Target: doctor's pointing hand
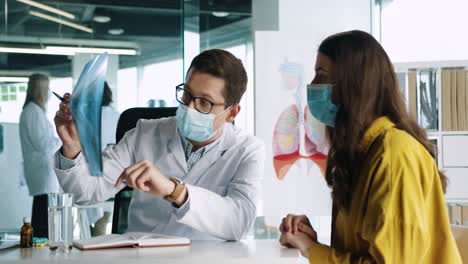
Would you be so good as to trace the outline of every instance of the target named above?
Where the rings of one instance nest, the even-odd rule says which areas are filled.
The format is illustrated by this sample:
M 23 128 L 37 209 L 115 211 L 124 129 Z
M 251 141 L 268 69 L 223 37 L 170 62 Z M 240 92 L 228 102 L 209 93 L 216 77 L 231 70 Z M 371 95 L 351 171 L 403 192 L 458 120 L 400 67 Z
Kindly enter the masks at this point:
M 116 181 L 115 186 L 117 189 L 125 181 L 129 187 L 143 191 L 157 196 L 161 196 L 167 199 L 173 199 L 175 204 L 179 206 L 183 204 L 187 200 L 188 194 L 183 183 L 179 182 L 175 179 L 170 179 L 162 174 L 153 164 L 146 160 L 142 160 L 125 169 Z M 170 197 L 172 193 L 176 197 Z M 180 190 L 177 190 L 179 186 Z

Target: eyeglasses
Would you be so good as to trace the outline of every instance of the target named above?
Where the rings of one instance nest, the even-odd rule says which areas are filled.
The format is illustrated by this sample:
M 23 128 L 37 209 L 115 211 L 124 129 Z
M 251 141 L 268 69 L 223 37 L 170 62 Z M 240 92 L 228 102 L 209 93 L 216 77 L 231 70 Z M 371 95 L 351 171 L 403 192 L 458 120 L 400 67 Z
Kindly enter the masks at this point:
M 194 104 L 194 108 L 199 112 L 205 114 L 210 114 L 214 105 L 225 105 L 223 104 L 216 104 L 204 98 L 200 97 L 195 97 L 189 92 L 185 89 L 186 85 L 184 82 L 183 84 L 177 85 L 176 88 L 176 99 L 179 103 L 185 105 L 189 105 L 193 100 Z

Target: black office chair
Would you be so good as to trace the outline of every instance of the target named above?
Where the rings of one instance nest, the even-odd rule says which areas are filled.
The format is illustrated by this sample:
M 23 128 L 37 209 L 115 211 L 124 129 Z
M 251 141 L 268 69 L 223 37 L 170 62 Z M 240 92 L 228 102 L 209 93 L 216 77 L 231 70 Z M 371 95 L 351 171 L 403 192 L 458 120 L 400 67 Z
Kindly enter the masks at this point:
M 120 116 L 117 127 L 116 134 L 116 142 L 118 142 L 122 139 L 126 132 L 136 127 L 136 125 L 139 119 L 156 119 L 166 117 L 175 116 L 177 108 L 176 107 L 154 108 L 145 108 L 131 108 L 124 111 Z M 128 224 L 128 208 L 130 204 L 133 189 L 127 186 L 116 194 L 114 200 L 114 208 L 112 226 L 112 234 L 122 234 L 127 230 Z

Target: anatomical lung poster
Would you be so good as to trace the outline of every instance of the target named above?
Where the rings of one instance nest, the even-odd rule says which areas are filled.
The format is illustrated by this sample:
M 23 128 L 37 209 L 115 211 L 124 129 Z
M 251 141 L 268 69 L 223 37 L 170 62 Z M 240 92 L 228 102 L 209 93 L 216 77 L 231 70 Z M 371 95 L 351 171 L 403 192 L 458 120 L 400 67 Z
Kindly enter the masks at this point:
M 317 48 L 323 36 L 307 36 L 303 33 L 256 32 L 255 39 L 255 71 L 256 135 L 264 141 L 266 146 L 266 158 L 261 214 L 267 216 L 283 216 L 288 213 L 295 213 L 316 216 L 331 216 L 331 202 L 330 189 L 327 185 L 324 176 L 329 145 L 325 135 L 325 126 L 311 115 L 307 106 L 306 87 L 314 77 L 314 71 Z

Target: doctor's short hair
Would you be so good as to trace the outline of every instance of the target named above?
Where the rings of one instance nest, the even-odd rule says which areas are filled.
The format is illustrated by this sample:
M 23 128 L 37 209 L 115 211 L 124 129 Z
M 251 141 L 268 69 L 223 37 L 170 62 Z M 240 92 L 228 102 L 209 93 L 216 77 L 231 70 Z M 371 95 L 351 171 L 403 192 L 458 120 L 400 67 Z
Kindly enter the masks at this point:
M 36 103 L 40 107 L 45 110 L 46 108 L 48 98 L 49 88 L 49 78 L 47 75 L 39 73 L 33 73 L 29 78 L 25 102 L 23 108 L 29 103 L 32 102 Z
M 225 88 L 223 92 L 223 95 L 226 102 L 226 107 L 239 103 L 246 89 L 248 78 L 244 67 L 241 60 L 235 57 L 234 55 L 227 51 L 219 49 L 211 49 L 203 52 L 196 56 L 192 61 L 188 71 L 192 70 L 196 72 L 206 73 L 222 79 L 225 81 Z

